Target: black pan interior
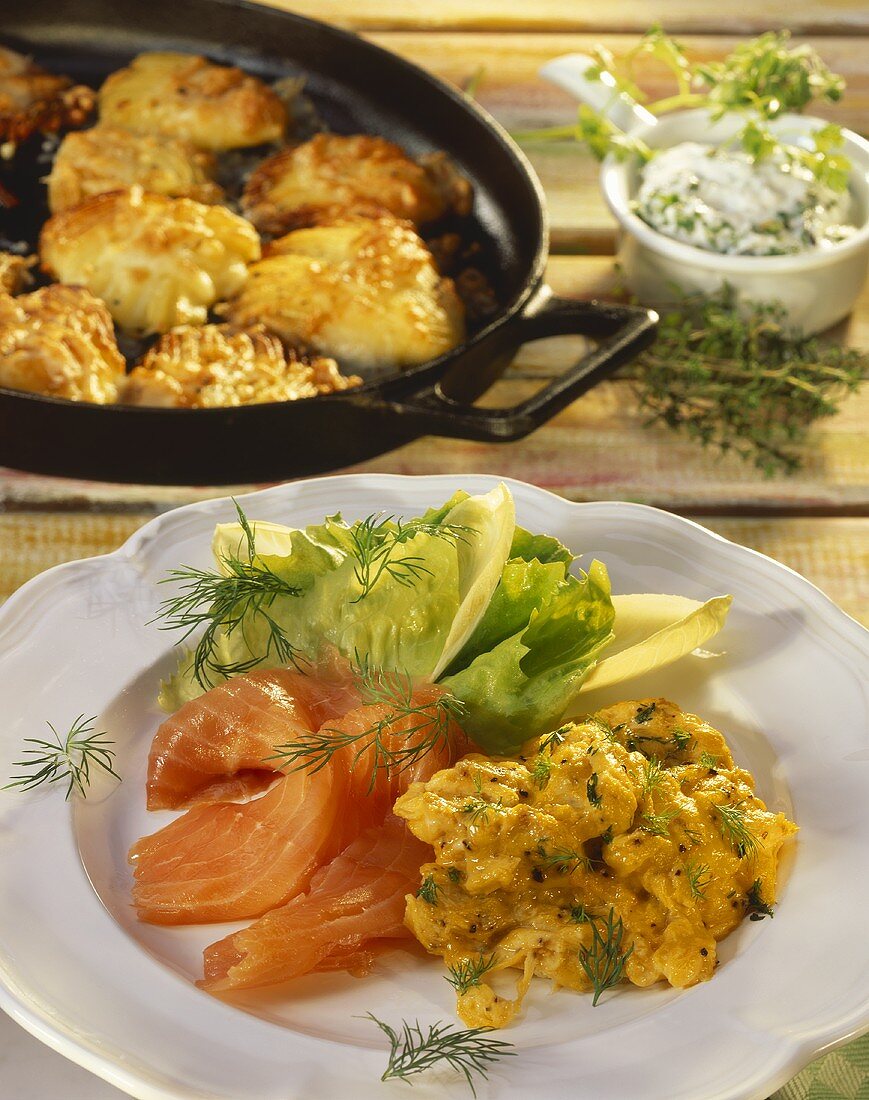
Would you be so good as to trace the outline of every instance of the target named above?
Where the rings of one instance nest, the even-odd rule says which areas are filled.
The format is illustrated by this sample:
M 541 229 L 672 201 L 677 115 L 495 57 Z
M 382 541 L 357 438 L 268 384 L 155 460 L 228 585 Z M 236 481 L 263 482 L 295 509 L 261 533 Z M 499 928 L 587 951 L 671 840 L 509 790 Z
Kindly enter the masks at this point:
M 391 55 L 343 32 L 291 15 L 222 0 L 154 0 L 146 5 L 137 0 L 76 0 L 74 21 L 64 17 L 56 0 L 28 0 L 2 27 L 3 44 L 31 55 L 41 65 L 93 86 L 144 49 L 174 49 L 203 53 L 217 61 L 232 63 L 267 80 L 303 76 L 305 93 L 327 128 L 340 133 L 370 132 L 396 141 L 415 155 L 445 148 L 475 186 L 474 214 L 461 225 L 443 225 L 436 232 L 458 229 L 463 241 L 477 247 L 472 261 L 493 289 L 502 313 L 510 313 L 526 292 L 531 268 L 542 254 L 539 197 L 524 172 L 518 172 L 513 150 L 482 124 L 470 125 L 466 104 L 455 102 L 456 96 Z M 7 188 L 24 199 L 18 207 L 3 213 L 2 236 L 8 241 L 26 241 L 32 248 L 48 212 L 39 178 L 49 171 L 51 147 L 37 134 L 2 173 Z M 471 337 L 491 319 L 490 315 L 469 328 Z M 134 341 L 125 349 L 133 358 L 142 350 Z

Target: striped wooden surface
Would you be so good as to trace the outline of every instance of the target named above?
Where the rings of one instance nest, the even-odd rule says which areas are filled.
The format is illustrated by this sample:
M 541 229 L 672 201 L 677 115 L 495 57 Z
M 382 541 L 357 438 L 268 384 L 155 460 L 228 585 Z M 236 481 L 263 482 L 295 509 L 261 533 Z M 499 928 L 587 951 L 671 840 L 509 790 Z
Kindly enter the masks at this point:
M 670 33 L 696 31 L 754 34 L 774 27 L 819 34 L 835 33 L 849 29 L 864 31 L 869 27 L 869 13 L 863 0 L 816 0 L 812 3 L 795 4 L 787 0 L 732 0 L 724 5 L 694 0 L 658 0 L 653 5 L 646 0 L 613 0 L 605 5 L 586 0 L 513 0 L 498 2 L 483 0 L 358 0 L 267 0 L 271 5 L 358 30 L 403 28 L 417 31 L 440 29 L 455 31 L 478 30 L 608 31 L 617 28 L 624 32 L 643 32 L 653 20 L 661 22 Z
M 692 513 L 690 517 L 731 540 L 749 546 L 794 568 L 816 584 L 853 617 L 869 626 L 869 519 L 829 519 L 808 524 L 801 518 L 725 518 Z M 26 511 L 0 515 L 0 603 L 20 585 L 42 571 L 63 562 L 113 551 L 154 514 L 152 510 L 140 509 L 123 514 L 75 512 L 64 514 Z

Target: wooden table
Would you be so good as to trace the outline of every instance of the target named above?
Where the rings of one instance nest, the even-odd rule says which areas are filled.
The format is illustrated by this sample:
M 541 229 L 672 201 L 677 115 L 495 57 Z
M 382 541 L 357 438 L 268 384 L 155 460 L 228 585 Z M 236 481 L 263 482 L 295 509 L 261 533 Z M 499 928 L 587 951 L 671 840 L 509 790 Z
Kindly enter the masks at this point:
M 814 432 L 805 468 L 796 476 L 767 479 L 736 459 L 709 454 L 665 430 L 645 427 L 627 381 L 604 383 L 526 440 L 503 446 L 425 439 L 353 469 L 416 474 L 486 472 L 526 479 L 575 500 L 624 499 L 649 503 L 694 517 L 718 532 L 785 562 L 817 584 L 853 616 L 869 625 L 869 387 Z M 651 17 L 650 6 L 638 0 L 611 0 L 605 4 L 564 0 L 288 0 L 293 9 L 348 26 L 461 86 L 482 70 L 476 97 L 508 130 L 570 122 L 576 109 L 569 97 L 537 78 L 538 66 L 551 57 L 603 42 L 617 55 L 630 46 Z M 0 599 L 36 573 L 58 562 L 112 550 L 150 516 L 173 505 L 226 492 L 226 488 L 178 489 L 92 484 L 0 471 Z M 698 4 L 692 0 L 658 0 L 653 12 L 700 57 L 721 56 L 743 36 L 782 26 L 809 35 L 831 67 L 845 75 L 849 86 L 844 102 L 818 112 L 859 130 L 869 129 L 869 73 L 866 63 L 869 10 L 863 0 L 820 0 L 800 5 L 782 0 L 740 0 L 726 5 Z M 614 224 L 598 193 L 596 164 L 578 146 L 537 144 L 526 149 L 545 186 L 552 222 L 552 255 L 547 278 L 556 293 L 579 298 L 604 295 L 614 287 Z M 491 394 L 493 404 L 511 404 L 525 397 L 570 360 L 569 338 L 529 347 Z M 869 346 L 869 290 L 839 335 L 855 345 Z M 660 74 L 646 73 L 653 84 Z

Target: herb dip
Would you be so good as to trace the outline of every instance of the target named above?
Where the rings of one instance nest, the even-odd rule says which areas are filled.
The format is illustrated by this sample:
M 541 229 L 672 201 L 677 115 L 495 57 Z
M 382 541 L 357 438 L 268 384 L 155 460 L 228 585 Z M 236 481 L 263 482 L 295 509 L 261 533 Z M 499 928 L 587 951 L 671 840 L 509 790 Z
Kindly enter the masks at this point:
M 850 195 L 818 182 L 806 168 L 775 157 L 755 163 L 744 151 L 685 141 L 655 154 L 643 167 L 640 188 L 632 207 L 639 217 L 666 236 L 706 250 L 727 254 L 758 255 L 784 255 L 830 245 L 852 234 Z

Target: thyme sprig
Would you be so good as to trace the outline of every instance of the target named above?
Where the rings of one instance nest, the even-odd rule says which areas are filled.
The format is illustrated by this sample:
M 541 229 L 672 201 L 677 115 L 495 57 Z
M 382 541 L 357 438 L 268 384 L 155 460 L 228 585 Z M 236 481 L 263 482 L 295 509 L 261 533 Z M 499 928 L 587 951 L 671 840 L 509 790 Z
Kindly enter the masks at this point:
M 183 642 L 200 629 L 205 628 L 193 651 L 192 671 L 197 682 L 206 690 L 222 679 L 245 673 L 267 658 L 281 664 L 298 664 L 303 659 L 287 637 L 283 627 L 272 614 L 272 608 L 277 597 L 298 597 L 302 591 L 274 572 L 256 553 L 254 531 L 240 505 L 234 501 L 239 524 L 243 532 L 246 556 L 230 552 L 221 557 L 222 571 L 200 569 L 186 566 L 170 571 L 160 584 L 178 584 L 178 594 L 163 601 L 155 618 L 161 629 L 183 631 L 179 641 Z M 239 632 L 252 656 L 236 661 L 226 661 L 218 657 L 219 636 L 229 637 Z M 257 624 L 266 626 L 266 643 L 264 652 L 254 652 L 250 644 L 252 627 Z
M 356 564 L 354 571 L 361 592 L 350 602 L 357 603 L 367 597 L 383 577 L 388 576 L 404 587 L 412 587 L 422 576 L 432 576 L 432 572 L 426 565 L 422 556 L 400 552 L 402 548 L 420 533 L 452 542 L 467 543 L 471 535 L 476 533 L 476 529 L 461 525 L 429 523 L 420 518 L 404 521 L 392 515 L 386 516 L 373 514 L 353 526 L 349 532 Z
M 733 453 L 768 475 L 796 472 L 804 463 L 809 431 L 819 420 L 836 414 L 842 400 L 869 378 L 869 352 L 803 336 L 789 327 L 784 309 L 775 303 L 742 300 L 734 288 L 726 285 L 712 295 L 682 296 L 673 309 L 662 313 L 656 343 L 638 359 L 629 377 L 642 410 L 648 414 L 648 423 L 659 423 L 719 453 Z
M 448 975 L 444 978 L 456 991 L 459 996 L 464 995 L 473 987 L 479 986 L 483 976 L 493 969 L 495 962 L 495 951 L 487 958 L 482 950 L 476 959 L 466 958 L 448 968 Z
M 357 655 L 353 674 L 364 703 L 384 707 L 384 712 L 358 733 L 331 727 L 301 731 L 296 740 L 276 746 L 274 753 L 263 762 L 276 763 L 284 773 L 308 770 L 314 773 L 326 766 L 340 750 L 352 750 L 351 769 L 370 756 L 371 772 L 368 793 L 373 791 L 379 773 L 396 774 L 413 765 L 431 752 L 448 743 L 452 722 L 462 720 L 464 705 L 448 692 L 433 700 L 415 702 L 412 676 L 373 665 L 368 658 Z M 397 731 L 396 726 L 407 722 L 411 724 Z
M 417 1020 L 412 1024 L 403 1020 L 398 1030 L 368 1012 L 367 1018 L 377 1025 L 390 1042 L 390 1050 L 387 1066 L 381 1078 L 384 1081 L 395 1078 L 404 1080 L 443 1062 L 463 1076 L 473 1095 L 477 1096 L 473 1078 L 475 1074 L 487 1080 L 489 1066 L 503 1057 L 516 1055 L 512 1044 L 490 1037 L 491 1028 L 458 1029 L 454 1024 L 439 1022 L 428 1026 L 425 1032 Z
M 590 947 L 581 947 L 579 951 L 579 962 L 594 990 L 592 1005 L 597 1006 L 600 996 L 607 990 L 623 981 L 625 966 L 634 949 L 633 943 L 627 950 L 621 950 L 625 931 L 621 916 L 616 921 L 614 909 L 610 908 L 601 931 L 595 918 L 590 920 L 592 931 L 592 943 Z
M 69 799 L 73 791 L 85 798 L 97 769 L 120 781 L 120 777 L 114 769 L 114 754 L 111 748 L 114 742 L 108 739 L 105 732 L 94 732 L 96 717 L 87 718 L 82 714 L 75 719 L 66 735 L 61 736 L 51 723 L 47 723 L 54 739 L 25 738 L 25 745 L 32 746 L 22 750 L 23 758 L 14 762 L 14 767 L 24 770 L 19 774 L 13 775 L 3 789 L 18 789 L 25 791 L 63 781 L 67 783 L 65 798 Z

